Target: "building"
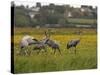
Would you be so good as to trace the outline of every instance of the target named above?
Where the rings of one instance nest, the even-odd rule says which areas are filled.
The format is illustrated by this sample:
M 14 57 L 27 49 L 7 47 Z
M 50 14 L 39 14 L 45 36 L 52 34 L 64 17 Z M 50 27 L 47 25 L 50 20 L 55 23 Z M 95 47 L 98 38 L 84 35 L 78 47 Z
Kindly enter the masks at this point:
M 37 14 L 39 14 L 40 7 L 32 7 L 31 6 L 30 11 L 28 15 L 31 17 L 29 18 L 35 18 L 33 17 Z

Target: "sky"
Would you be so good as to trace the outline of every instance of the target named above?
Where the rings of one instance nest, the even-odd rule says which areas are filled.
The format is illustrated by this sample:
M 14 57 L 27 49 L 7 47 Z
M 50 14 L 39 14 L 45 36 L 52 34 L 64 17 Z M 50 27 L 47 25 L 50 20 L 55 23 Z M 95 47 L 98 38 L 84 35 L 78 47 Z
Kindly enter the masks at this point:
M 15 1 L 15 4 L 18 5 L 22 5 L 26 6 L 29 5 L 29 7 L 36 6 L 36 2 L 34 1 L 29 1 L 31 2 L 27 1 L 29 2 L 25 1 Z M 59 5 L 67 5 L 67 3 L 60 3 L 48 2 L 40 2 L 42 6 L 43 5 L 50 5 L 48 4 L 53 3 Z M 71 5 L 69 6 L 80 7 L 80 5 L 73 4 L 75 5 Z M 69 4 L 68 3 L 68 5 L 69 5 Z
M 57 4 L 58 5 L 62 5 L 67 4 L 65 5 L 69 4 L 71 6 L 76 7 L 80 7 L 82 5 L 92 5 L 94 8 L 97 4 L 94 2 L 91 3 L 91 1 L 88 2 L 85 0 L 80 1 L 82 0 L 74 0 L 76 1 L 68 0 L 14 0 L 16 5 L 25 5 L 23 6 L 29 5 L 29 7 L 32 7 L 34 5 L 35 7 L 36 3 L 37 2 L 41 2 L 41 5 L 47 5 L 51 3 Z

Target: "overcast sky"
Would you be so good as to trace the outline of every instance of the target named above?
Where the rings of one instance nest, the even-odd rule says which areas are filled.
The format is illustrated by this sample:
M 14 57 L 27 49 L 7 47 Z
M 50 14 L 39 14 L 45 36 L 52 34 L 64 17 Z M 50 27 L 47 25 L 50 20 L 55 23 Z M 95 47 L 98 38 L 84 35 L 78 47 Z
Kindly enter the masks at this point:
M 36 2 L 31 1 L 31 2 L 26 2 L 26 1 L 15 1 L 15 3 L 16 5 L 23 5 L 26 6 L 29 5 L 29 7 L 36 6 Z M 50 3 L 49 2 L 40 2 L 41 3 L 41 5 L 49 5 Z M 66 5 L 67 3 L 53 3 L 58 5 Z M 80 5 L 76 5 L 75 3 L 74 5 L 70 5 L 75 7 L 80 7 Z M 52 3 L 52 2 L 51 2 Z
M 75 3 L 71 0 L 47 0 L 49 1 L 45 0 L 14 0 L 16 5 L 25 5 L 23 6 L 29 5 L 29 7 L 36 6 L 36 2 L 40 2 L 42 6 L 43 5 L 47 5 L 51 3 L 57 4 L 58 5 L 62 5 L 69 4 L 71 6 L 78 7 L 82 6 L 80 5 L 85 3 L 83 2 L 84 3 L 75 1 Z M 85 5 L 87 5 L 86 2 Z M 95 5 L 92 6 L 95 7 Z M 92 4 L 87 4 L 90 5 Z

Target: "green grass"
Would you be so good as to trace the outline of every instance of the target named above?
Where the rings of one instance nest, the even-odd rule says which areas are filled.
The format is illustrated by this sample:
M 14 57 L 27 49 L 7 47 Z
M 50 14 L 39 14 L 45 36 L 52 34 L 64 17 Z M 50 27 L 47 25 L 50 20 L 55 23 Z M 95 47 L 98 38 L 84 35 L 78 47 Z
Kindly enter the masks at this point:
M 51 50 L 48 46 L 47 49 L 47 53 L 43 52 L 45 51 L 40 52 L 40 53 L 38 56 L 36 51 L 32 51 L 34 52 L 30 55 L 32 56 L 24 56 L 16 55 L 16 52 L 21 49 L 19 49 L 19 43 L 21 39 L 25 34 L 24 33 L 28 34 L 39 39 L 43 39 L 41 38 L 44 37 L 43 32 L 48 29 L 46 29 L 44 28 L 39 30 L 32 28 L 16 28 L 14 34 L 15 32 L 14 39 L 14 63 L 15 61 L 14 66 L 15 66 L 14 71 L 16 73 L 23 73 L 36 72 L 40 72 L 55 71 L 59 71 L 74 70 L 89 69 L 93 69 L 97 68 L 97 56 L 96 52 L 97 48 L 97 40 L 96 29 L 81 29 L 83 31 L 83 35 L 80 36 L 73 33 L 78 30 L 81 30 L 79 29 L 74 29 L 76 28 L 69 29 L 71 28 L 54 29 L 53 27 L 52 32 L 51 39 L 52 37 L 52 39 L 57 41 L 60 45 L 60 47 L 62 55 L 59 54 L 59 52 L 55 52 L 57 53 L 54 55 L 52 49 Z M 69 40 L 77 38 L 78 38 L 80 37 L 82 38 L 78 46 L 77 47 L 77 51 L 76 55 L 73 53 L 69 53 L 67 49 L 66 48 L 66 44 Z M 27 49 L 32 50 L 32 46 L 31 46 Z
M 74 18 L 76 19 L 72 18 L 70 18 L 69 17 L 68 22 L 75 24 L 86 24 L 90 25 L 88 24 L 92 25 L 97 24 L 97 20 L 95 19 L 86 19 Z

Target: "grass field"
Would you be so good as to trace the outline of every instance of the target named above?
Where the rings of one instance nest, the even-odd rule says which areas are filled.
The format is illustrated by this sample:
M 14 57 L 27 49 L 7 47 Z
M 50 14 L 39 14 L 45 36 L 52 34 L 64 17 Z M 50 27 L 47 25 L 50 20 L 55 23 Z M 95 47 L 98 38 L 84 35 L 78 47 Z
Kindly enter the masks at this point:
M 86 19 L 74 18 L 76 19 L 72 18 L 70 18 L 69 17 L 68 22 L 75 24 L 84 24 L 82 25 L 86 24 L 91 25 L 96 25 L 97 24 L 97 20 L 95 19 Z
M 96 29 L 87 29 L 81 28 L 83 29 L 73 28 L 64 28 L 58 29 L 52 28 L 51 31 L 51 39 L 56 40 L 60 45 L 60 47 L 62 55 L 59 54 L 59 52 L 55 52 L 57 53 L 54 55 L 52 49 L 51 50 L 48 46 L 47 51 L 47 53 L 46 53 L 43 51 L 38 55 L 36 51 L 32 51 L 34 52 L 29 56 L 26 56 L 16 55 L 16 52 L 20 50 L 19 45 L 19 43 L 22 37 L 27 34 L 37 38 L 40 39 L 42 39 L 44 36 L 44 31 L 48 29 L 42 28 L 43 29 L 26 28 L 15 28 L 14 33 L 14 67 L 15 65 L 14 72 L 17 73 L 23 73 L 36 72 L 40 72 L 55 71 L 59 71 L 74 70 L 89 69 L 93 69 L 97 68 L 97 53 L 96 55 L 97 49 L 97 34 Z M 77 47 L 77 53 L 75 54 L 71 53 L 70 54 L 66 48 L 66 44 L 69 40 L 74 39 L 80 38 L 81 36 L 81 40 Z M 82 31 L 82 35 L 76 35 L 75 32 L 77 31 L 80 30 Z M 35 46 L 30 46 L 29 49 L 32 50 L 32 48 Z

